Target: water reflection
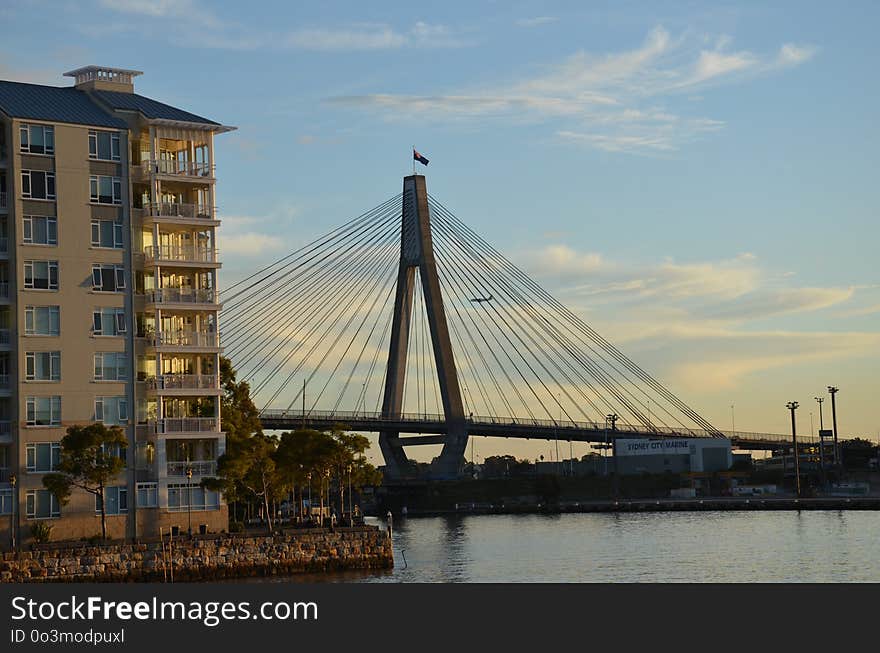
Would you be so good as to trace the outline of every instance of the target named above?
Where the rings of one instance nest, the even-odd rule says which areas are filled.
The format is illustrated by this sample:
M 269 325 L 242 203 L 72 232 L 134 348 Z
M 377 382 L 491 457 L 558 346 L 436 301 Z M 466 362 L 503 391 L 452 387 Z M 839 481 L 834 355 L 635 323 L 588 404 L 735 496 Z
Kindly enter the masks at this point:
M 298 577 L 287 581 L 332 582 L 787 582 L 880 581 L 876 533 L 880 532 L 880 513 L 865 511 L 816 511 L 726 512 L 668 512 L 597 514 L 456 516 L 394 519 L 395 570 L 386 572 L 366 572 Z M 372 523 L 385 527 L 384 521 L 373 519 Z

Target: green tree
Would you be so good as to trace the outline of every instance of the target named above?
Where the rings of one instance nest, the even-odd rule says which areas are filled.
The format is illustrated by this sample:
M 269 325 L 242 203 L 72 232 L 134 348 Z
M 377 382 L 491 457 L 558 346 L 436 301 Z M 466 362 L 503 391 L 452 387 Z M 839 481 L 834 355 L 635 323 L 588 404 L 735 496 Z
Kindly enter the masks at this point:
M 54 494 L 62 505 L 66 505 L 74 488 L 79 488 L 94 495 L 100 505 L 102 538 L 106 540 L 106 522 L 105 487 L 125 469 L 124 452 L 127 442 L 124 431 L 118 426 L 108 427 L 101 423 L 95 423 L 87 426 L 70 426 L 61 441 L 60 461 L 56 472 L 43 476 L 43 485 Z

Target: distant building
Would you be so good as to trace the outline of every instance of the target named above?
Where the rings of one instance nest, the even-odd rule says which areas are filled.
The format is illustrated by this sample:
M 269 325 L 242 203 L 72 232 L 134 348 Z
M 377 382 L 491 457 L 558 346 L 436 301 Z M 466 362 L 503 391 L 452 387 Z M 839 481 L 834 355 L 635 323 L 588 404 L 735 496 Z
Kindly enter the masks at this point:
M 686 438 L 652 439 L 638 438 L 640 439 L 618 439 L 615 446 L 616 472 L 622 475 L 670 473 L 707 473 L 730 470 L 732 463 L 731 440 L 720 438 Z

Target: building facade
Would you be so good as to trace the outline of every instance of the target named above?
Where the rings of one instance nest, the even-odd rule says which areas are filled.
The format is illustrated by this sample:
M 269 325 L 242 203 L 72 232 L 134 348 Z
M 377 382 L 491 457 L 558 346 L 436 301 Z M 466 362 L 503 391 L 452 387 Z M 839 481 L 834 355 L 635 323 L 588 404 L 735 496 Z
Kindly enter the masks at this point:
M 44 521 L 52 525 L 52 539 L 89 537 L 100 533 L 100 510 L 93 495 L 77 490 L 63 507 L 43 486 L 41 478 L 58 464 L 61 439 L 70 425 L 98 422 L 121 426 L 127 434 L 126 470 L 106 492 L 108 534 L 115 538 L 154 534 L 161 528 L 225 530 L 227 522 L 223 498 L 198 486 L 202 477 L 214 475 L 225 444 L 220 418 L 217 229 L 214 135 L 233 129 L 133 92 L 137 71 L 90 66 L 65 74 L 74 78 L 74 86 L 55 87 L 0 81 L 0 535 L 27 542 L 32 524 Z

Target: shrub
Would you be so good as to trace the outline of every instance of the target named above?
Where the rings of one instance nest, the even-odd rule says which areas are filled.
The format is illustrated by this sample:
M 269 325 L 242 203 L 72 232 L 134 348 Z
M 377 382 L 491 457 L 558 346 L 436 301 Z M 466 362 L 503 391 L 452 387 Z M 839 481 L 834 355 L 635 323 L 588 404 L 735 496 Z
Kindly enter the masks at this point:
M 231 521 L 229 524 L 229 533 L 239 533 L 244 532 L 244 524 L 239 521 Z
M 47 543 L 50 539 L 51 533 L 53 526 L 45 522 L 35 522 L 30 529 L 30 534 L 36 543 Z

